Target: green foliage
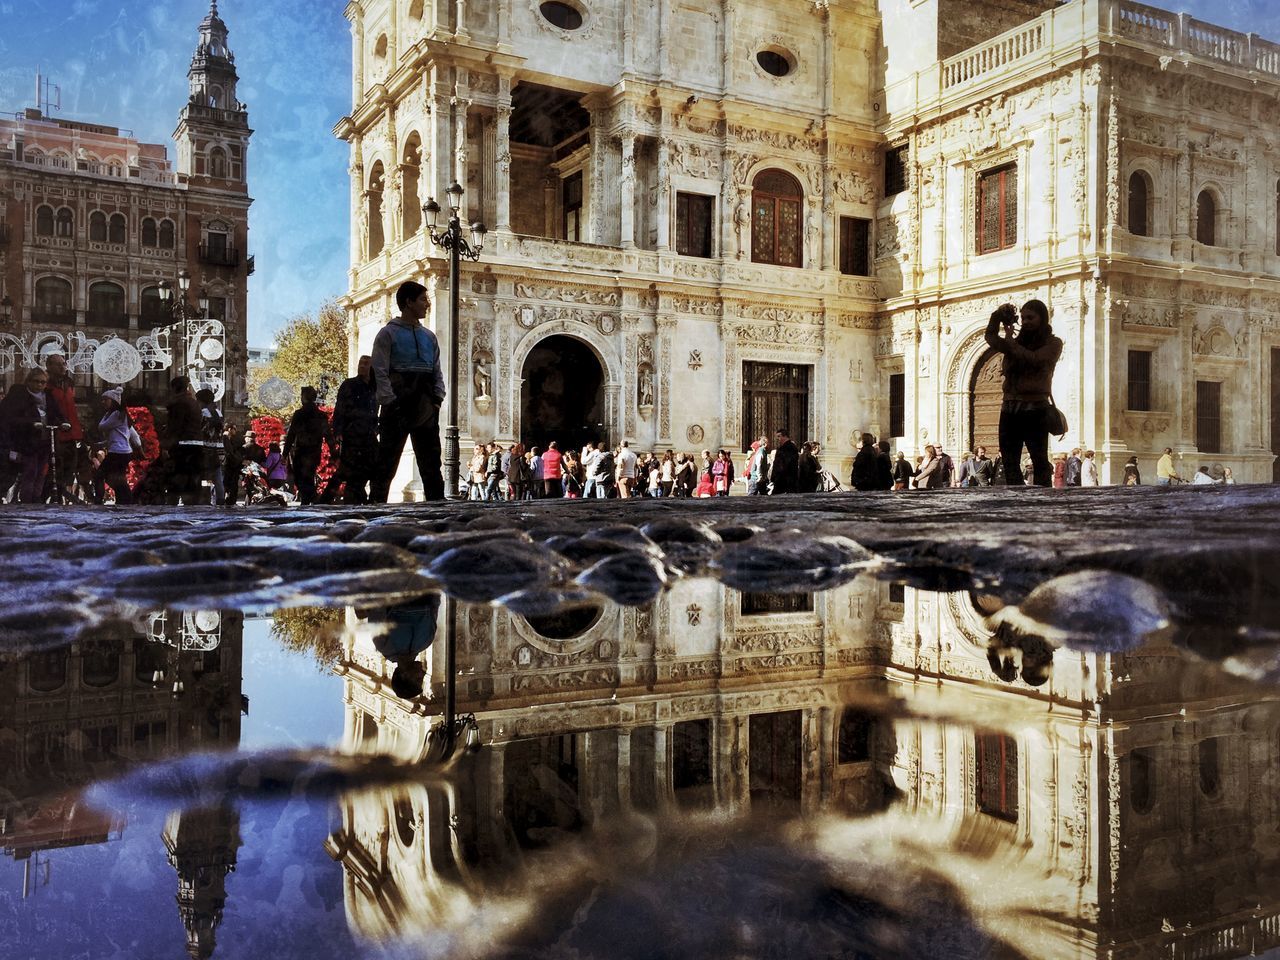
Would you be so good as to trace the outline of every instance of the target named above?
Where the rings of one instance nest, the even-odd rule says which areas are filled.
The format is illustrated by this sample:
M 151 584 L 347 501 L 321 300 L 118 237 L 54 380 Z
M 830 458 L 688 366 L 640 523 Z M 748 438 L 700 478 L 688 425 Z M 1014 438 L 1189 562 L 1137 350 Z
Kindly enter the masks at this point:
M 322 668 L 328 670 L 341 659 L 342 651 L 341 641 L 344 613 L 343 609 L 305 608 L 280 609 L 273 613 L 271 632 L 272 638 L 291 650 L 311 653 Z
M 348 366 L 348 341 L 345 312 L 336 300 L 330 300 L 322 305 L 315 314 L 300 314 L 290 319 L 277 336 L 277 355 L 270 364 L 252 369 L 249 377 L 250 411 L 253 416 L 272 415 L 287 418 L 298 405 L 297 392 L 302 386 L 327 387 L 327 395 L 322 395 L 322 403 L 332 404 L 339 384 L 346 378 Z M 272 408 L 264 405 L 258 395 L 261 384 L 272 377 L 281 378 L 294 387 L 294 398 L 282 408 Z

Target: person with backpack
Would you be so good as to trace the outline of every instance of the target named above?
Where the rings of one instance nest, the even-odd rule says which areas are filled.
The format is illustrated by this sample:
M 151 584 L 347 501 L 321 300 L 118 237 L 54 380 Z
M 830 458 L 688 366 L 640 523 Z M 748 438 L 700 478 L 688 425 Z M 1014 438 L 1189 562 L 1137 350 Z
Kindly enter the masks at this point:
M 608 498 L 614 495 L 616 461 L 613 453 L 601 442 L 598 447 L 598 454 L 594 462 L 592 475 L 596 497 L 602 499 Z
M 485 484 L 484 501 L 489 502 L 501 502 L 500 487 L 504 474 L 502 468 L 502 451 L 500 445 L 494 440 L 486 446 L 485 473 Z
M 103 483 L 114 492 L 116 505 L 127 506 L 133 504 L 133 495 L 127 479 L 128 468 L 135 455 L 141 453 L 141 441 L 132 424 L 123 402 L 123 387 L 116 387 L 102 392 L 100 399 L 103 415 L 98 424 L 99 433 L 102 438 L 105 456 L 98 470 L 95 501 L 102 504 L 102 489 Z
M 316 498 L 316 474 L 321 462 L 323 445 L 332 442 L 332 438 L 328 416 L 317 406 L 317 394 L 314 387 L 305 386 L 300 391 L 301 407 L 292 415 L 281 453 L 283 460 L 291 465 L 301 504 L 306 505 L 314 503 Z

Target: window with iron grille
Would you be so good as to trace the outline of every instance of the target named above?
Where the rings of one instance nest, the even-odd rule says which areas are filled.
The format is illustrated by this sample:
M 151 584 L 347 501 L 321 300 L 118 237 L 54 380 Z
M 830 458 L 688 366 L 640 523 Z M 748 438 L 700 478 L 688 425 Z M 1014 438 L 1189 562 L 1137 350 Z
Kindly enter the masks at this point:
M 1148 411 L 1152 409 L 1151 371 L 1152 367 L 1152 350 L 1128 350 L 1128 398 L 1127 409 L 1135 411 Z
M 887 150 L 885 154 L 884 183 L 884 194 L 886 198 L 905 191 L 907 187 L 907 170 L 906 165 L 908 153 L 908 146 L 904 144 Z
M 984 172 L 978 175 L 977 190 L 977 253 L 983 254 L 1011 248 L 1017 243 L 1017 172 L 1016 163 Z
M 752 262 L 794 267 L 801 267 L 803 262 L 803 225 L 802 214 L 803 192 L 798 181 L 788 173 L 778 170 L 766 170 L 757 175 L 753 183 L 752 228 Z
M 1015 823 L 1018 819 L 1018 762 L 1016 741 L 1012 737 L 991 733 L 977 733 L 975 738 L 976 782 L 976 806 L 979 811 L 1000 819 Z
M 564 179 L 562 184 L 563 196 L 563 221 L 564 239 L 577 242 L 581 240 L 583 197 L 583 173 L 579 171 Z
M 889 435 L 894 438 L 899 438 L 905 436 L 905 373 L 896 373 L 889 376 Z
M 1212 381 L 1196 381 L 1196 441 L 1198 450 L 1202 452 L 1222 452 L 1221 396 L 1222 383 Z
M 898 582 L 888 584 L 888 599 L 891 604 L 902 605 L 905 603 L 905 584 Z
M 740 598 L 740 613 L 744 616 L 751 616 L 784 613 L 812 612 L 814 608 L 813 594 L 800 593 L 741 593 Z
M 76 320 L 72 302 L 72 284 L 65 279 L 54 277 L 46 277 L 36 281 L 34 319 L 38 322 L 72 323 Z
M 840 240 L 840 272 L 845 275 L 870 276 L 870 219 L 841 216 L 840 221 L 839 232 Z
M 708 258 L 712 256 L 712 243 L 713 197 L 699 194 L 679 192 L 676 197 L 676 250 L 679 255 Z
M 122 327 L 128 327 L 128 319 L 125 307 L 125 293 L 123 288 L 113 283 L 102 282 L 91 285 L 89 292 L 89 308 L 86 320 L 91 325 Z
M 784 429 L 799 445 L 809 430 L 811 366 L 748 361 L 743 364 L 742 450 L 748 450 L 753 439 L 763 436 L 773 437 L 777 429 Z

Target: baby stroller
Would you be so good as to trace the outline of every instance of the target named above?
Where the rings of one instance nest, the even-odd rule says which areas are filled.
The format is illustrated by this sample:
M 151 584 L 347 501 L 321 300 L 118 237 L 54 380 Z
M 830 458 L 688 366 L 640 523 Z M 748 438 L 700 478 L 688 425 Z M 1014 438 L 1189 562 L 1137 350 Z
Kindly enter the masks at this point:
M 843 486 L 836 476 L 829 470 L 824 468 L 819 471 L 819 491 L 825 493 L 840 492 L 844 489 Z
M 293 495 L 285 488 L 273 490 L 268 485 L 266 474 L 261 465 L 251 460 L 247 460 L 241 470 L 241 478 L 246 506 L 286 506 L 293 502 Z

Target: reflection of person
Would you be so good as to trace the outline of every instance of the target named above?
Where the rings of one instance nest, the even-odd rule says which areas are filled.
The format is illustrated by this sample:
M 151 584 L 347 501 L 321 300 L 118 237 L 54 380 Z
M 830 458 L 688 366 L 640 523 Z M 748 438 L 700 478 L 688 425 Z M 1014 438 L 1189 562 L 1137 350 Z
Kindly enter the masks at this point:
M 330 492 L 336 492 L 336 484 L 342 484 L 344 501 L 349 504 L 364 504 L 368 498 L 367 487 L 374 475 L 374 468 L 377 458 L 377 403 L 372 373 L 372 361 L 369 355 L 359 357 L 356 376 L 343 381 L 338 390 L 332 420 L 332 435 L 337 446 L 338 468 L 326 491 L 326 499 L 331 499 Z
M 411 440 L 426 500 L 442 500 L 445 494 L 440 465 L 441 452 L 439 414 L 446 393 L 437 337 L 421 323 L 430 309 L 426 288 L 410 280 L 398 288 L 395 299 L 402 315 L 390 320 L 375 337 L 372 352 L 372 365 L 378 401 L 381 406 L 378 477 L 372 485 L 371 501 L 378 503 L 387 502 L 391 481 L 397 470 L 406 441 Z
M 374 640 L 374 646 L 383 657 L 396 665 L 390 683 L 392 691 L 402 699 L 411 700 L 421 696 L 423 692 L 426 667 L 418 658 L 432 645 L 437 629 L 437 620 L 441 599 L 439 594 L 431 594 L 416 600 L 386 609 L 386 619 L 391 625 L 389 631 Z
M 1022 482 L 1017 470 L 1024 444 L 1033 463 L 1035 485 L 1051 486 L 1053 471 L 1048 458 L 1050 400 L 1054 371 L 1063 349 L 1063 342 L 1052 333 L 1046 304 L 1034 299 L 1024 304 L 1020 312 L 1011 304 L 1004 304 L 991 314 L 984 338 L 992 349 L 1003 354 L 1003 399 L 999 427 L 999 443 L 1008 485 L 1015 486 Z M 1022 329 L 1014 333 L 1020 315 Z

